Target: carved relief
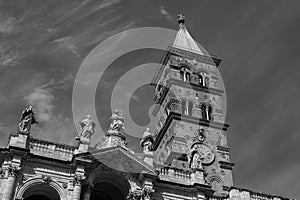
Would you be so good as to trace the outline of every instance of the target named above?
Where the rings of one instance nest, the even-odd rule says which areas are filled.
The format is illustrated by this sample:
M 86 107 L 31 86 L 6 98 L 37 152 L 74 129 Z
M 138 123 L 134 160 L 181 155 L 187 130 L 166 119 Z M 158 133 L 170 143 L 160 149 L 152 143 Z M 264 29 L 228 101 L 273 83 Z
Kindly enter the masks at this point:
M 7 170 L 8 172 L 8 176 L 15 176 L 15 177 L 19 175 L 21 170 L 21 168 L 20 167 L 12 166 L 10 165 Z
M 51 181 L 51 177 L 47 176 L 42 176 L 43 183 L 45 184 L 49 184 Z
M 81 185 L 83 180 L 81 176 L 75 175 L 73 179 L 73 183 L 74 187 L 76 185 Z

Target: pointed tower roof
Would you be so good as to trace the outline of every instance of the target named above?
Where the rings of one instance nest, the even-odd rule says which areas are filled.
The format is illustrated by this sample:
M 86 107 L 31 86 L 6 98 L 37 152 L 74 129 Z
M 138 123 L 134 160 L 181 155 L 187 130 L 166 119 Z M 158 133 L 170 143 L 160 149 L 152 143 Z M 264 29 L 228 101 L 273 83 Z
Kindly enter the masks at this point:
M 176 36 L 172 46 L 177 48 L 195 53 L 202 55 L 206 55 L 205 54 L 203 51 L 201 51 L 199 47 L 192 37 L 189 33 L 184 24 L 185 20 L 183 15 L 179 13 L 178 17 L 179 29 Z

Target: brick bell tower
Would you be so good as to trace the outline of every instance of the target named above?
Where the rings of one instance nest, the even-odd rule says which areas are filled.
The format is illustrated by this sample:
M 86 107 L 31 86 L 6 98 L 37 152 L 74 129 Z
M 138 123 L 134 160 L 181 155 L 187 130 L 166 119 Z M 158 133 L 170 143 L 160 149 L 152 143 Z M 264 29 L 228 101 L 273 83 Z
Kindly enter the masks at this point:
M 191 172 L 196 177 L 194 182 L 190 185 L 197 183 L 211 191 L 215 196 L 224 196 L 228 194 L 229 188 L 233 185 L 232 174 L 232 169 L 234 164 L 230 162 L 226 131 L 230 125 L 225 124 L 226 104 L 226 97 L 225 90 L 221 76 L 218 69 L 221 60 L 215 57 L 210 56 L 201 46 L 197 44 L 189 33 L 184 23 L 185 21 L 184 17 L 181 13 L 178 17 L 179 28 L 177 34 L 173 43 L 167 49 L 161 61 L 161 63 L 153 79 L 152 84 L 155 85 L 155 100 L 157 104 L 153 112 L 156 122 L 155 138 L 153 146 L 155 164 L 158 166 L 167 166 L 176 171 Z

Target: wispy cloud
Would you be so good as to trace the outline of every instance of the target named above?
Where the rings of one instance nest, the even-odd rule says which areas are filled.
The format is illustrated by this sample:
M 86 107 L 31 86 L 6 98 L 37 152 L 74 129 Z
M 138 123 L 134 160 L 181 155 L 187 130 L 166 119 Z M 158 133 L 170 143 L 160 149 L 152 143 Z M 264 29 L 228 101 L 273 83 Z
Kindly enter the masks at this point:
M 15 33 L 19 30 L 18 27 L 17 23 L 18 21 L 17 19 L 13 17 L 5 16 L 0 15 L 0 35 L 1 33 L 4 34 L 8 34 Z
M 165 16 L 165 18 L 169 20 L 171 22 L 175 24 L 176 24 L 176 21 L 168 11 L 162 6 L 160 6 L 160 13 Z
M 34 91 L 24 98 L 28 103 L 29 105 L 33 105 L 37 110 L 37 117 L 39 121 L 44 122 L 48 122 L 53 120 L 53 110 L 54 106 L 53 102 L 54 100 L 54 96 L 51 92 L 51 90 L 47 90 L 39 88 L 38 88 L 34 90 Z
M 72 37 L 68 36 L 64 37 L 61 38 L 57 39 L 56 39 L 48 44 L 57 44 L 58 46 L 58 48 L 54 48 L 54 51 L 59 50 L 65 50 L 74 54 L 75 56 L 80 57 L 80 55 L 78 51 L 78 48 L 76 47 Z

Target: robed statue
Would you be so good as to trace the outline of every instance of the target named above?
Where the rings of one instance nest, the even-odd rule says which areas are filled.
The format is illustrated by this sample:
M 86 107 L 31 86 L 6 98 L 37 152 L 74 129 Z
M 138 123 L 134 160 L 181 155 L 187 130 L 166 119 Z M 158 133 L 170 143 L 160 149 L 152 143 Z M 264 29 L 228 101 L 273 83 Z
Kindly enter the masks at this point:
M 94 133 L 95 125 L 96 125 L 94 121 L 91 120 L 91 116 L 89 115 L 87 115 L 83 120 L 79 122 L 80 126 L 80 130 L 79 139 L 81 140 L 85 140 L 89 141 L 91 137 Z
M 192 156 L 192 158 L 190 162 L 190 168 L 195 169 L 202 169 L 201 157 L 199 153 L 197 152 L 195 152 Z
M 112 115 L 111 118 L 111 122 L 109 130 L 114 131 L 123 132 L 125 129 L 124 123 L 124 119 L 123 115 L 120 111 L 116 110 L 115 110 Z
M 23 112 L 22 113 L 21 119 L 18 126 L 18 132 L 21 133 L 29 134 L 30 133 L 31 125 L 37 123 L 38 123 L 35 118 L 34 113 L 34 108 L 32 106 L 28 106 L 30 107 L 25 108 Z

